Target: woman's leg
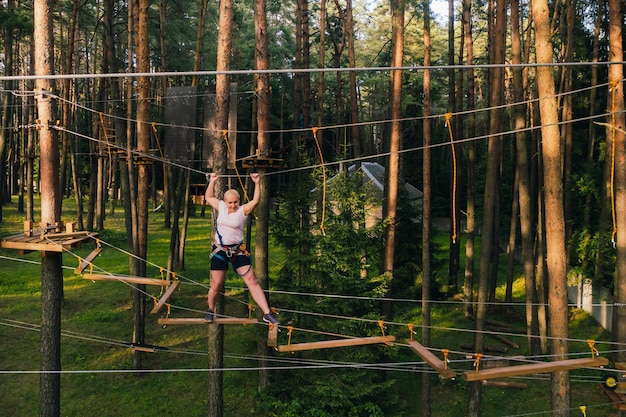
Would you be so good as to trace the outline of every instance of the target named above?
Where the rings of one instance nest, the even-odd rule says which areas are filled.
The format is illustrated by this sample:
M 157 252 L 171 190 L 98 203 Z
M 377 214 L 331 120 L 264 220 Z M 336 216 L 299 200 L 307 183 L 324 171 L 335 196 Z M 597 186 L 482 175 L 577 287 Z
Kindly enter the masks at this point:
M 258 306 L 263 312 L 263 314 L 269 314 L 270 310 L 265 294 L 261 286 L 257 281 L 253 270 L 249 265 L 245 265 L 247 266 L 242 266 L 237 269 L 237 273 L 242 277 L 249 290 L 251 295 Z
M 208 307 L 210 310 L 214 310 L 218 299 L 218 297 L 223 288 L 226 271 L 224 270 L 210 270 L 211 278 L 211 283 L 207 298 L 208 298 Z

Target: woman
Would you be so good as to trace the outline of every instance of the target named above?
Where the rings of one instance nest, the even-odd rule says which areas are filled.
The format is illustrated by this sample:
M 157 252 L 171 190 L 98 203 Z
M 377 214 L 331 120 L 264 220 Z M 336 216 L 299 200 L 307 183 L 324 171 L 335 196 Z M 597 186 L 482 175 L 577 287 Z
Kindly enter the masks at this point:
M 244 234 L 243 230 L 247 216 L 252 212 L 259 202 L 260 194 L 259 182 L 261 178 L 257 172 L 250 175 L 252 180 L 255 184 L 254 194 L 252 200 L 240 206 L 240 196 L 236 190 L 230 189 L 225 192 L 223 201 L 214 196 L 215 183 L 218 178 L 217 174 L 211 172 L 209 183 L 205 195 L 205 199 L 208 205 L 218 212 L 215 222 L 215 238 L 212 249 L 210 265 L 211 275 L 211 284 L 208 294 L 208 312 L 205 317 L 207 322 L 212 322 L 215 315 L 214 311 L 219 293 L 223 290 L 224 280 L 229 263 L 232 263 L 234 271 L 242 277 L 256 303 L 263 312 L 263 321 L 273 324 L 278 325 L 279 321 L 271 311 L 262 288 L 256 280 L 249 253 L 242 249 Z

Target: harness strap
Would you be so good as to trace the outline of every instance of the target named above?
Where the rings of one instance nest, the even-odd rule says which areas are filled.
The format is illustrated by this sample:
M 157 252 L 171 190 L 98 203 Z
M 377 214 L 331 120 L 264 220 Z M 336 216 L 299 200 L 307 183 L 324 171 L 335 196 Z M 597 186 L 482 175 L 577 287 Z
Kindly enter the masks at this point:
M 241 253 L 245 253 L 245 246 L 242 242 L 238 244 L 230 245 L 215 244 L 216 248 L 212 251 L 211 256 L 215 256 L 219 252 L 224 251 L 229 259 Z

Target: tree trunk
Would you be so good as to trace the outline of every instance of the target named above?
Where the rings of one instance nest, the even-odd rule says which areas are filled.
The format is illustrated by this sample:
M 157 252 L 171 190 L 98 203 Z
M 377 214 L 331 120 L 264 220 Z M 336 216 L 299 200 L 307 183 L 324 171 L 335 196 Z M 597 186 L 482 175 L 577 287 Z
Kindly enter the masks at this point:
M 475 207 L 475 189 L 476 185 L 475 174 L 476 146 L 474 141 L 470 141 L 465 147 L 467 155 L 466 160 L 467 183 L 466 188 L 466 245 L 465 250 L 466 256 L 466 260 L 463 291 L 464 290 L 464 315 L 467 319 L 473 315 L 472 303 L 473 299 L 474 275 L 474 256 L 475 218 L 476 214 Z M 476 137 L 476 119 L 474 111 L 476 107 L 474 71 L 473 66 L 473 42 L 471 12 L 472 0 L 464 0 L 462 16 L 467 68 L 466 72 L 467 76 L 467 106 L 468 110 L 467 123 L 467 137 Z
M 213 124 L 207 132 L 213 145 L 209 166 L 213 167 L 213 172 L 222 173 L 226 172 L 227 166 L 226 162 L 228 157 L 226 143 L 221 133 L 228 128 L 228 119 L 230 96 L 230 77 L 225 74 L 217 74 L 216 79 L 216 87 L 215 102 L 216 110 Z M 224 325 L 211 325 L 209 331 L 208 348 L 209 352 L 208 363 L 209 369 L 216 369 L 208 374 L 208 417 L 221 417 L 223 413 L 223 369 Z M 231 51 L 232 47 L 233 7 L 233 0 L 221 0 L 219 4 L 219 24 L 217 58 L 217 71 L 226 71 L 230 69 Z M 222 314 L 224 309 L 223 296 L 220 295 L 216 308 L 216 313 Z M 227 185 L 222 181 L 218 181 L 219 188 L 215 191 L 222 195 Z
M 568 358 L 568 320 L 566 272 L 565 229 L 564 219 L 561 144 L 558 125 L 558 112 L 555 94 L 553 68 L 541 65 L 537 70 L 537 83 L 541 121 L 542 149 L 545 209 L 545 218 L 550 220 L 545 222 L 546 238 L 546 255 L 549 280 L 549 297 L 550 335 L 552 339 L 552 348 L 553 360 L 563 360 Z M 536 36 L 536 52 L 538 64 L 549 64 L 553 63 L 549 10 L 547 0 L 532 0 L 531 4 Z M 570 394 L 569 371 L 558 371 L 551 374 L 552 397 L 552 416 L 569 416 Z
M 385 233 L 385 242 L 383 266 L 383 271 L 388 281 L 388 286 L 386 297 L 392 297 L 393 291 L 394 258 L 395 250 L 396 226 L 399 169 L 399 152 L 401 148 L 402 134 L 401 118 L 402 114 L 402 70 L 395 69 L 391 71 L 390 119 L 391 123 L 389 145 L 389 155 L 386 169 L 385 194 L 385 217 L 388 221 Z M 391 0 L 392 26 L 392 59 L 391 67 L 400 68 L 403 64 L 404 42 L 404 14 L 405 4 L 404 0 Z M 383 316 L 389 321 L 392 316 L 392 309 L 391 302 L 384 302 L 383 307 Z
M 430 347 L 430 326 L 431 320 L 430 298 L 431 268 L 430 261 L 431 251 L 430 247 L 431 233 L 431 223 L 430 219 L 431 211 L 431 151 L 430 147 L 431 139 L 430 111 L 431 105 L 431 73 L 428 68 L 431 64 L 430 0 L 423 0 L 424 16 L 423 46 L 424 50 L 423 99 L 423 174 L 422 185 L 423 189 L 422 202 L 422 325 L 422 344 L 426 347 Z M 431 417 L 431 406 L 430 372 L 426 371 L 422 375 L 422 417 Z
M 534 240 L 532 222 L 529 171 L 527 141 L 526 136 L 523 131 L 526 127 L 525 118 L 526 107 L 520 104 L 514 107 L 514 128 L 516 132 L 516 171 L 518 178 L 518 192 L 520 229 L 522 249 L 522 262 L 524 270 L 527 332 L 529 348 L 533 355 L 537 355 L 540 351 L 539 341 L 536 337 L 538 333 L 536 298 L 534 257 L 533 244 Z M 511 19 L 512 23 L 511 36 L 512 64 L 522 64 L 522 58 L 519 0 L 511 0 Z M 521 67 L 517 66 L 512 69 L 513 77 L 512 81 L 514 102 L 519 103 L 524 102 L 524 73 Z
M 260 187 L 261 197 L 257 211 L 255 258 L 255 270 L 257 279 L 262 288 L 268 289 L 268 234 L 269 212 L 269 179 L 263 175 L 265 169 L 259 170 L 261 179 L 258 185 Z M 256 119 L 258 132 L 257 137 L 258 148 L 261 155 L 268 155 L 270 148 L 269 136 L 270 124 L 270 94 L 269 75 L 265 73 L 255 73 L 254 82 L 255 93 L 258 98 Z M 269 70 L 268 36 L 267 29 L 266 6 L 265 0 L 255 0 L 255 33 L 256 37 L 255 60 L 255 70 Z M 269 374 L 265 369 L 266 361 L 261 359 L 259 377 L 259 391 L 266 391 L 269 380 Z M 261 358 L 269 354 L 266 343 L 259 341 L 258 348 Z M 257 316 L 261 315 L 262 311 L 257 311 Z
M 44 252 L 41 264 L 41 327 L 40 344 L 41 362 L 39 412 L 40 417 L 60 417 L 61 323 L 61 307 L 63 287 L 62 253 Z M 59 151 L 56 130 L 52 127 L 56 119 L 56 111 L 55 104 L 49 94 L 55 90 L 52 80 L 41 78 L 36 80 L 37 106 L 39 125 L 41 185 L 41 221 L 44 226 L 55 224 L 60 221 L 59 156 Z M 35 75 L 47 76 L 54 73 L 53 34 L 53 20 L 51 3 L 46 0 L 34 0 L 34 21 Z
M 145 277 L 148 243 L 148 203 L 150 191 L 149 186 L 149 164 L 140 162 L 137 172 L 137 222 L 138 254 L 138 276 Z M 150 81 L 148 76 L 139 76 L 137 80 L 137 93 L 138 97 L 137 112 L 137 152 L 142 155 L 149 153 L 150 135 Z M 149 59 L 148 12 L 149 0 L 139 0 L 138 20 L 137 70 L 141 73 L 148 73 L 150 68 Z M 146 301 L 145 285 L 137 285 L 133 298 L 134 314 L 134 327 L 133 342 L 141 344 L 145 343 L 145 323 Z M 134 363 L 135 369 L 141 369 L 141 351 L 136 351 L 134 355 Z
M 358 123 L 359 122 L 358 105 L 358 96 L 356 76 L 356 71 L 349 71 L 349 78 L 350 114 L 350 136 L 353 149 L 353 156 L 357 158 L 361 157 L 362 153 Z M 348 44 L 348 64 L 351 69 L 356 67 L 354 31 L 353 11 L 352 0 L 346 0 L 346 20 Z M 360 160 L 357 159 L 356 164 L 360 167 Z
M 502 101 L 502 92 L 504 88 L 504 69 L 499 67 L 490 71 L 490 86 L 489 93 L 491 110 L 490 117 L 486 179 L 485 185 L 482 227 L 479 285 L 476 318 L 476 333 L 474 343 L 474 351 L 482 354 L 484 345 L 484 336 L 483 332 L 487 315 L 487 304 L 489 293 L 489 278 L 491 274 L 492 262 L 492 252 L 497 250 L 498 242 L 494 240 L 494 233 L 496 229 L 497 215 L 496 195 L 499 186 L 498 179 L 500 177 L 501 141 L 499 134 L 501 127 L 502 114 L 498 107 Z M 502 0 L 497 2 L 496 9 L 496 24 L 491 35 L 492 64 L 504 64 L 505 25 L 506 1 Z M 470 383 L 470 391 L 468 405 L 468 417 L 480 417 L 482 385 L 479 381 Z
M 456 187 L 460 178 L 458 168 L 457 151 L 458 145 L 451 143 L 450 187 L 450 231 L 449 242 L 450 246 L 449 259 L 448 278 L 449 292 L 455 295 L 458 291 L 458 280 L 460 253 L 460 240 L 458 237 L 459 213 L 459 194 Z M 454 22 L 454 4 L 453 0 L 448 0 L 448 64 L 450 68 L 448 71 L 448 112 L 453 114 L 456 113 L 456 82 L 454 66 L 455 65 L 454 58 L 455 54 L 454 47 L 455 43 Z M 451 118 L 449 120 L 451 132 L 456 131 L 456 127 L 457 121 Z
M 610 120 L 611 134 L 613 138 L 615 153 L 615 182 L 614 186 L 616 214 L 617 240 L 616 280 L 614 293 L 615 299 L 615 304 L 613 316 L 613 340 L 619 343 L 626 343 L 626 208 L 626 147 L 623 80 L 623 67 L 621 63 L 623 59 L 622 26 L 623 17 L 620 8 L 621 1 L 617 0 L 609 0 L 609 27 L 610 61 L 617 64 L 609 66 L 609 74 L 608 78 L 610 91 L 609 95 L 610 101 L 609 109 L 611 113 Z M 626 361 L 626 352 L 620 351 L 615 356 L 615 360 Z

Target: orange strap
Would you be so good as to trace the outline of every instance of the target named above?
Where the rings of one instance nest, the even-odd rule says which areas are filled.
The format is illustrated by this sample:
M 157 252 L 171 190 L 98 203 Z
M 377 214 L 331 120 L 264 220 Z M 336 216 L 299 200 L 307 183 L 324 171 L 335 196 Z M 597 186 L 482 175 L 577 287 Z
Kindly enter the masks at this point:
M 480 362 L 483 356 L 481 353 L 474 353 L 474 362 L 473 366 L 475 367 L 475 371 L 478 372 Z
M 249 313 L 248 318 L 250 319 L 252 314 L 253 308 L 253 306 L 250 302 L 248 305 L 248 311 Z
M 385 336 L 385 329 L 384 322 L 382 320 L 378 320 L 378 324 L 381 330 L 383 336 Z
M 413 331 L 414 326 L 411 322 L 410 324 L 409 322 L 408 327 L 410 335 L 410 340 L 412 343 L 413 339 L 413 335 L 416 334 L 414 330 Z
M 288 331 L 288 346 L 289 346 L 291 342 L 291 338 L 293 330 L 293 327 L 291 326 L 289 326 L 287 327 Z
M 593 359 L 595 356 L 599 356 L 599 352 L 597 348 L 595 348 L 595 340 L 587 340 L 588 345 L 591 351 L 591 355 Z
M 444 369 L 447 369 L 447 365 L 449 362 L 448 356 L 449 352 L 449 350 L 447 349 L 442 349 L 443 358 L 444 365 Z

